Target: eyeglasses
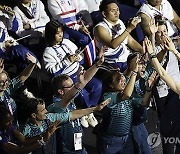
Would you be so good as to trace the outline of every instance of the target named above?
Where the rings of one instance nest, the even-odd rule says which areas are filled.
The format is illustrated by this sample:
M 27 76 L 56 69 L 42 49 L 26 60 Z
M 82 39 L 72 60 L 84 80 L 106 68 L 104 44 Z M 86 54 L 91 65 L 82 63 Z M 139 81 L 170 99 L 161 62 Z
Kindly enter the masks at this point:
M 1 80 L 0 82 L 1 87 L 2 86 L 8 84 L 8 79 L 4 80 L 5 81 Z
M 72 85 L 68 86 L 64 86 L 61 88 L 72 88 L 74 86 L 74 82 Z

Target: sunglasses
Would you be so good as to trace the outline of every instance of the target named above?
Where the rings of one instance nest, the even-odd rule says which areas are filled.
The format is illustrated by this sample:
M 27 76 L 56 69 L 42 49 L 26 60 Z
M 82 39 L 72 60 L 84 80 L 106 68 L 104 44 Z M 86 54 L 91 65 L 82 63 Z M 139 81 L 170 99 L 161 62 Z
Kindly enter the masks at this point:
M 64 86 L 61 88 L 72 88 L 74 86 L 74 82 L 72 85 L 68 86 Z

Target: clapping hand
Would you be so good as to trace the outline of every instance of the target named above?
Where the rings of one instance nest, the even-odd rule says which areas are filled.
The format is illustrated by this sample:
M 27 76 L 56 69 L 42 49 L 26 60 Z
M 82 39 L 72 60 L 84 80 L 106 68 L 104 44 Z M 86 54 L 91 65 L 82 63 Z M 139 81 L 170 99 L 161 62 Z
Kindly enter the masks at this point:
M 156 81 L 156 77 L 157 73 L 158 72 L 154 71 L 153 72 L 149 77 L 146 83 L 146 90 L 151 91 L 153 86 Z
M 158 30 L 158 22 L 156 25 L 155 20 L 156 19 L 151 19 L 149 25 L 150 30 L 152 34 L 155 34 Z

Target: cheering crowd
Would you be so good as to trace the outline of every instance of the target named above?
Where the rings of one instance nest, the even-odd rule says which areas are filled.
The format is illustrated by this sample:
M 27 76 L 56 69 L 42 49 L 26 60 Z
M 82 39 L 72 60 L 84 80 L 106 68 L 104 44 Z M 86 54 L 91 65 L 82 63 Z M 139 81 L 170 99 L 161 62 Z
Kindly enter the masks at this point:
M 144 124 L 147 119 L 147 109 L 154 99 L 157 110 L 163 151 L 164 154 L 180 154 L 180 143 L 168 143 L 164 139 L 169 137 L 180 138 L 180 81 L 179 60 L 180 38 L 179 34 L 180 20 L 178 14 L 167 0 L 134 0 L 131 6 L 116 0 L 50 0 L 46 2 L 39 0 L 15 0 L 12 4 L 0 2 L 0 154 L 30 153 L 35 154 L 60 154 L 64 153 L 77 154 L 88 154 L 84 144 L 85 137 L 83 130 L 90 126 L 94 128 L 93 132 L 96 136 L 96 150 L 98 154 L 153 154 L 147 140 L 148 132 Z M 50 103 L 29 91 L 29 85 L 25 82 L 31 76 L 32 72 L 39 69 L 43 70 L 51 79 L 51 88 L 47 88 L 53 96 Z M 17 70 L 12 80 L 10 74 L 6 69 L 8 65 L 15 65 Z M 97 120 L 94 112 L 99 114 L 101 120 Z M 19 99 L 21 95 L 25 95 L 25 99 Z M 18 97 L 14 95 L 18 92 Z

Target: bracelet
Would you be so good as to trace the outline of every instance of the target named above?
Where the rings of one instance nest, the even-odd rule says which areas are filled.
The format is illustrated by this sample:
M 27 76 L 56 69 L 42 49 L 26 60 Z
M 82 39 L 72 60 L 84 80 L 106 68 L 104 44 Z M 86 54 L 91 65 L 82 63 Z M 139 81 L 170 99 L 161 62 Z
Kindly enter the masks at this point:
M 135 71 L 131 71 L 132 76 L 133 75 L 137 75 L 139 73 Z
M 156 58 L 158 57 L 154 54 L 151 54 L 150 56 L 152 60 L 152 58 Z
M 95 65 L 98 69 L 101 65 L 98 65 L 96 61 Z

